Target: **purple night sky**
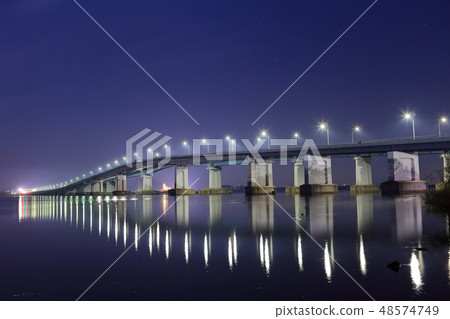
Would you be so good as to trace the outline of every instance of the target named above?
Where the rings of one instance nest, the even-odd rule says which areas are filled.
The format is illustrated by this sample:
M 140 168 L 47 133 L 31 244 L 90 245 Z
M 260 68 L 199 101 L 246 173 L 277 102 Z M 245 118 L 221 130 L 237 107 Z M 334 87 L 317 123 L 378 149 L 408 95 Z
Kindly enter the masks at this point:
M 283 97 L 252 127 L 252 122 L 374 1 L 353 0 L 287 1 L 135 1 L 114 0 L 78 1 L 201 125 L 197 125 L 71 0 L 5 0 L 0 2 L 0 190 L 59 183 L 75 177 L 122 156 L 125 152 L 125 141 L 145 127 L 173 137 L 171 144 L 174 153 L 186 152 L 181 144 L 184 139 L 201 138 L 223 138 L 227 133 L 236 138 L 255 138 L 261 129 L 268 129 L 271 138 L 289 138 L 295 130 L 304 138 L 312 138 L 318 143 L 325 143 L 325 134 L 317 129 L 317 122 L 324 120 L 329 122 L 331 142 L 350 142 L 352 126 L 358 123 L 364 128 L 357 140 L 370 140 L 411 136 L 411 123 L 401 119 L 402 111 L 411 110 L 416 113 L 417 136 L 437 135 L 439 117 L 450 111 L 450 2 L 446 0 L 379 0 Z M 333 179 L 338 184 L 354 182 L 353 159 L 333 159 Z M 246 167 L 228 167 L 223 170 L 223 184 L 244 184 L 247 178 Z M 421 156 L 421 178 L 442 167 L 439 156 Z M 274 167 L 276 186 L 292 185 L 292 166 L 280 167 Z M 374 163 L 374 182 L 379 183 L 387 179 L 385 158 L 375 158 Z M 203 166 L 190 170 L 190 179 L 201 178 L 196 188 L 207 186 L 207 172 Z M 154 175 L 154 184 L 173 183 L 173 170 Z M 442 134 L 450 135 L 450 125 L 443 125 Z

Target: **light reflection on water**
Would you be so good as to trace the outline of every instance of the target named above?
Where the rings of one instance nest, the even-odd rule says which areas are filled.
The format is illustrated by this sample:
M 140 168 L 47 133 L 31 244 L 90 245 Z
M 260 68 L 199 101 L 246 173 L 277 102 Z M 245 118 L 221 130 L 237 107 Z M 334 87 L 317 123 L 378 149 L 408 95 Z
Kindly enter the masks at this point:
M 239 195 L 226 196 L 216 195 L 205 197 L 181 197 L 175 203 L 174 208 L 165 213 L 162 219 L 154 222 L 169 206 L 169 202 L 174 200 L 166 195 L 157 196 L 109 197 L 62 196 L 58 197 L 26 196 L 19 198 L 18 209 L 19 222 L 31 220 L 62 221 L 81 231 L 98 229 L 98 237 L 109 240 L 112 230 L 116 247 L 122 236 L 123 248 L 133 245 L 137 253 L 141 250 L 140 239 L 148 239 L 147 256 L 154 259 L 162 254 L 167 263 L 179 259 L 180 254 L 185 265 L 192 267 L 201 264 L 203 269 L 216 268 L 221 260 L 233 273 L 252 264 L 252 258 L 257 257 L 262 273 L 269 278 L 293 264 L 298 273 L 317 276 L 317 261 L 321 261 L 322 277 L 330 286 L 343 276 L 335 267 L 336 254 L 353 276 L 357 270 L 363 279 L 381 275 L 372 267 L 379 262 L 380 255 L 372 252 L 377 241 L 374 234 L 378 232 L 384 236 L 391 233 L 394 240 L 390 245 L 404 249 L 411 243 L 420 243 L 424 236 L 421 198 L 415 196 L 378 200 L 382 203 L 389 203 L 382 212 L 374 213 L 374 195 L 363 194 L 347 200 L 355 205 L 335 213 L 336 199 L 335 195 L 304 197 L 297 195 L 283 197 L 284 204 L 293 209 L 287 209 L 295 218 L 298 224 L 294 223 L 275 209 L 274 203 L 268 196 L 256 196 L 236 204 L 235 200 Z M 410 259 L 401 261 L 410 267 L 410 289 L 419 296 L 426 286 L 424 274 L 426 259 L 422 250 L 410 252 Z M 450 284 L 450 250 L 447 249 L 443 269 Z M 323 247 L 323 252 L 306 236 L 304 229 Z M 295 249 L 284 249 L 284 245 L 289 245 Z M 393 260 L 383 260 L 384 265 Z M 237 207 L 240 212 L 232 212 Z M 357 249 L 346 249 L 352 246 Z M 238 266 L 238 256 L 241 260 Z

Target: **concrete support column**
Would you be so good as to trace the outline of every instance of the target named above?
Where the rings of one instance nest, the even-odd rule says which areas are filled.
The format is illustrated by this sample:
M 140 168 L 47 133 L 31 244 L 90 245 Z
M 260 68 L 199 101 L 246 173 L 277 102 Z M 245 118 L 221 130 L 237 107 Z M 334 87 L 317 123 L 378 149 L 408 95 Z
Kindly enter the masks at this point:
M 115 195 L 127 195 L 131 194 L 131 192 L 127 190 L 127 176 L 125 175 L 118 175 L 116 181 L 116 190 L 112 193 Z
M 117 178 L 117 191 L 126 191 L 127 189 L 127 176 L 125 175 L 118 175 Z
M 304 157 L 305 169 L 305 183 L 300 186 L 300 193 L 307 195 L 311 194 L 332 193 L 337 193 L 337 185 L 333 184 L 332 181 L 331 158 L 311 155 L 307 155 Z
M 209 171 L 209 188 L 221 188 L 222 184 L 221 179 L 221 167 L 215 167 L 211 166 L 207 168 Z
M 147 195 L 158 194 L 159 192 L 153 190 L 152 183 L 153 174 L 151 173 L 149 174 L 141 175 L 139 178 L 138 185 L 138 189 L 136 193 L 136 194 L 141 195 Z
M 356 156 L 354 159 L 355 161 L 355 167 L 356 185 L 352 185 L 350 189 L 352 193 L 365 193 L 378 192 L 378 186 L 372 184 L 372 178 L 371 157 Z
M 192 195 L 196 194 L 194 189 L 189 189 L 188 172 L 188 167 L 182 166 L 179 166 L 175 167 L 175 179 L 174 188 L 168 191 L 169 195 Z
M 90 184 L 86 184 L 88 185 L 83 185 L 78 187 L 77 190 L 77 194 L 82 195 L 90 195 L 92 191 L 92 185 Z
M 420 175 L 418 157 L 418 152 L 411 153 L 407 153 L 396 151 L 388 152 L 388 181 L 416 181 L 420 180 Z
M 248 166 L 248 180 L 246 190 L 245 188 L 246 195 L 275 194 L 275 188 L 273 185 L 273 177 L 272 160 L 267 160 L 263 163 L 258 163 L 256 160 L 252 160 Z
M 103 182 L 101 181 L 95 181 L 97 182 L 92 182 L 94 183 L 90 186 L 92 187 L 91 191 L 91 195 L 102 195 L 103 193 Z
M 232 190 L 230 189 L 222 188 L 221 171 L 222 167 L 211 166 L 213 165 L 206 167 L 209 172 L 209 188 L 200 190 L 199 194 L 203 195 L 218 194 L 228 194 L 232 192 Z
M 371 185 L 372 183 L 372 175 L 371 162 L 371 158 L 369 157 L 365 157 L 357 156 L 353 159 L 355 160 L 356 176 L 356 185 Z
M 188 167 L 176 167 L 175 172 L 175 188 L 178 189 L 184 189 L 189 187 L 188 176 Z
M 287 194 L 299 194 L 300 192 L 300 186 L 304 184 L 305 184 L 305 170 L 304 161 L 298 159 L 293 161 L 294 165 L 294 186 L 292 187 L 286 187 L 285 191 L 286 191 Z
M 427 183 L 420 180 L 420 176 L 418 156 L 418 152 L 411 153 L 407 153 L 396 151 L 387 153 L 388 161 L 388 181 L 381 184 L 381 189 L 383 194 L 395 194 L 412 193 L 425 192 L 427 189 Z
M 301 162 L 295 162 L 294 165 L 294 187 L 299 187 L 304 184 L 305 184 L 305 169 L 303 161 Z
M 103 182 L 103 187 L 105 195 L 106 194 L 111 194 L 116 191 L 116 182 L 114 180 L 111 180 Z

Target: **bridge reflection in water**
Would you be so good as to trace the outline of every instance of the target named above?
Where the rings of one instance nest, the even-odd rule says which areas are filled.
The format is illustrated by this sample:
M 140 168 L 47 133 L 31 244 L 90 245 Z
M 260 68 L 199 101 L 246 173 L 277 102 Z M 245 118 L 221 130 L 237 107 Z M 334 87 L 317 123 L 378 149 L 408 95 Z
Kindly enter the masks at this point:
M 237 270 L 242 263 L 253 263 L 256 257 L 265 276 L 271 276 L 278 261 L 278 270 L 294 265 L 299 273 L 316 273 L 317 261 L 321 264 L 323 278 L 330 284 L 337 273 L 336 261 L 345 258 L 343 264 L 353 264 L 349 269 L 357 270 L 362 278 L 369 276 L 378 258 L 370 253 L 376 242 L 375 235 L 377 215 L 374 214 L 374 194 L 359 194 L 352 202 L 356 205 L 345 208 L 352 223 L 341 222 L 339 227 L 350 229 L 348 235 L 335 237 L 335 225 L 340 222 L 334 211 L 336 195 L 302 197 L 298 195 L 287 196 L 283 199 L 294 208 L 289 212 L 295 220 L 295 223 L 279 209 L 269 196 L 246 197 L 239 195 L 226 196 L 214 195 L 203 197 L 181 197 L 174 203 L 167 195 L 153 196 L 104 197 L 80 196 L 20 196 L 18 216 L 20 222 L 32 220 L 64 223 L 88 233 L 95 234 L 117 246 L 128 247 L 132 245 L 135 251 L 145 250 L 152 258 L 159 256 L 169 261 L 180 253 L 186 265 L 195 260 L 197 266 L 200 258 L 205 271 L 211 267 L 213 259 L 221 260 L 231 272 Z M 395 198 L 386 217 L 380 217 L 380 224 L 387 223 L 387 233 L 383 227 L 382 234 L 391 233 L 389 239 L 399 244 L 414 243 L 421 248 L 423 232 L 422 219 L 422 203 L 420 197 L 403 197 Z M 423 251 L 412 249 L 409 261 L 411 288 L 419 295 L 425 284 Z M 335 245 L 358 247 L 337 257 Z M 450 283 L 450 250 L 447 267 L 448 279 Z M 244 197 L 248 215 L 242 213 Z M 233 207 L 239 207 L 239 213 L 233 213 Z

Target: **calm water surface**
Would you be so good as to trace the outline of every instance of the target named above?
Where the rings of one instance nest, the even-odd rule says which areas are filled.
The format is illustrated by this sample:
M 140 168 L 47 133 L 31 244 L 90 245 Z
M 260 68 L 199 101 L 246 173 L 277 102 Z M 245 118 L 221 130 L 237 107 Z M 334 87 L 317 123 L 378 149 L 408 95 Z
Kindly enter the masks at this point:
M 449 230 L 445 218 L 429 214 L 419 196 L 383 197 L 379 195 L 353 195 L 343 192 L 336 196 L 303 197 L 281 194 L 276 195 L 276 199 L 292 218 L 267 196 L 246 197 L 242 194 L 182 197 L 177 200 L 167 195 L 115 197 L 42 197 L 33 196 L 0 198 L 0 300 L 75 300 L 129 247 L 128 252 L 83 296 L 82 300 L 367 300 L 371 299 L 349 276 L 353 277 L 375 300 L 450 300 L 450 271 Z M 403 264 L 398 272 L 391 271 L 386 264 L 396 260 Z

